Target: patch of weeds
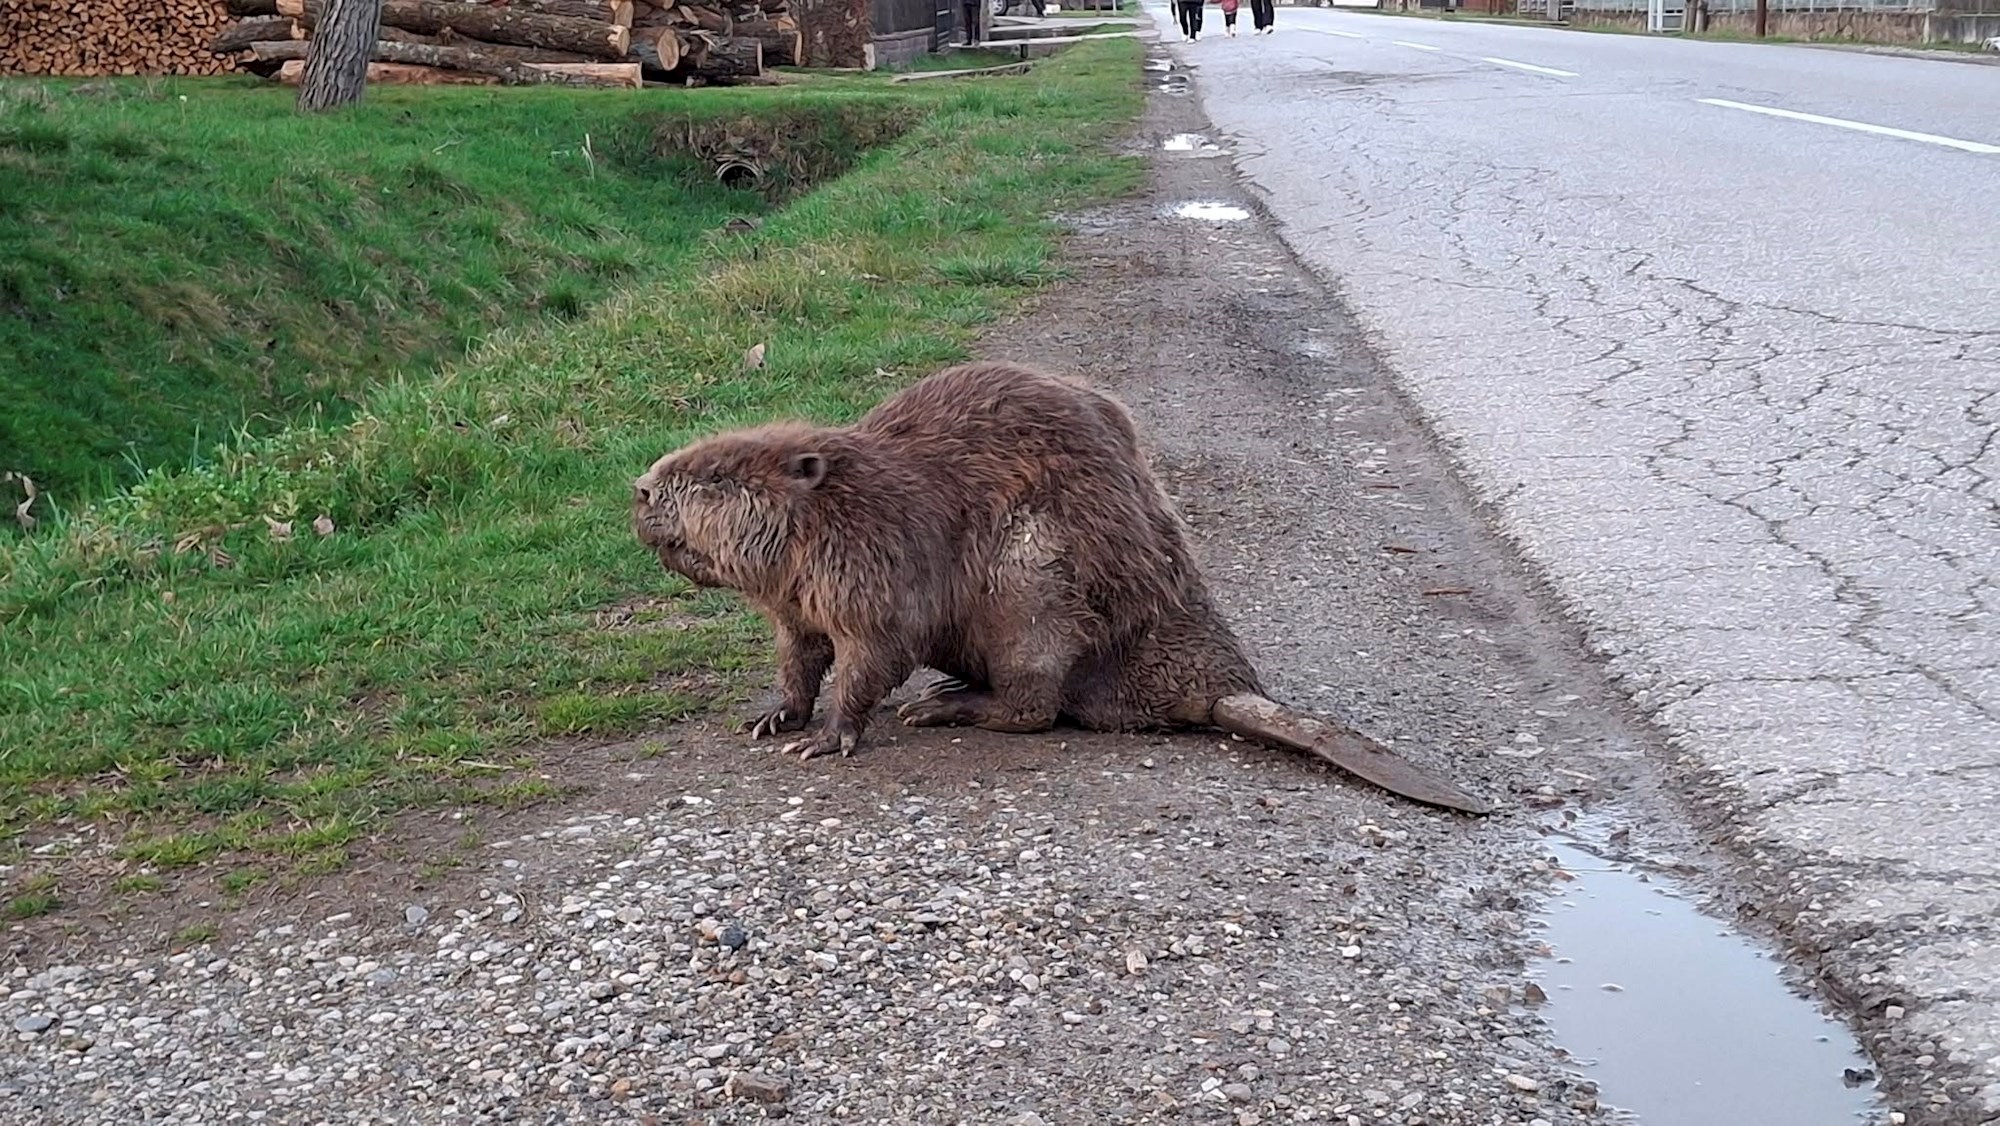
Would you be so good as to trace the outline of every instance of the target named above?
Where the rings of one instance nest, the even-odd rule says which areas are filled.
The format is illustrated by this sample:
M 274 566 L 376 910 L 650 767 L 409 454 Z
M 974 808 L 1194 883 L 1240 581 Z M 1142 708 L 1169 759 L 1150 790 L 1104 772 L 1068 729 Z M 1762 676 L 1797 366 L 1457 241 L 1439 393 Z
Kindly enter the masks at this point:
M 937 273 L 947 281 L 966 286 L 1034 287 L 1046 284 L 1056 279 L 1059 273 L 1042 259 L 1023 255 L 1004 255 L 1000 256 L 956 256 L 943 259 L 937 265 Z
M 239 868 L 223 874 L 218 882 L 223 891 L 230 896 L 239 896 L 269 879 L 271 874 L 260 868 Z
M 38 874 L 21 881 L 17 893 L 8 900 L 4 912 L 7 918 L 15 920 L 25 920 L 52 913 L 62 906 L 55 877 L 47 874 Z
M 185 949 L 206 944 L 213 941 L 219 934 L 219 928 L 211 923 L 200 923 L 187 926 L 176 932 L 172 944 L 178 949 Z
M 118 878 L 112 885 L 113 892 L 122 895 L 135 895 L 155 893 L 165 888 L 165 882 L 161 877 L 150 874 L 134 874 Z
M 629 734 L 655 721 L 664 722 L 686 717 L 698 710 L 692 702 L 675 694 L 611 695 L 574 692 L 554 697 L 543 704 L 539 718 L 540 731 L 547 736 Z

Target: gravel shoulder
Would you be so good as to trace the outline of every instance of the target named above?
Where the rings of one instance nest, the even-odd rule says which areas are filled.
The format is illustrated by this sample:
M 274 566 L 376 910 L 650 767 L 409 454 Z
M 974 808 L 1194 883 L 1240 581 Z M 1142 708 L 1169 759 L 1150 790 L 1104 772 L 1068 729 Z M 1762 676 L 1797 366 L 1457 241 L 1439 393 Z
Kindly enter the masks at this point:
M 1298 757 L 1220 739 L 900 732 L 886 716 L 856 759 L 798 763 L 699 723 L 626 744 L 552 748 L 545 769 L 572 797 L 531 811 L 417 817 L 351 871 L 210 913 L 218 932 L 196 946 L 168 942 L 182 918 L 127 916 L 74 930 L 15 928 L 0 976 L 0 1109 L 9 1120 L 75 1123 L 293 1121 L 747 1122 L 767 1119 L 933 1123 L 1259 1122 L 1565 1124 L 1606 1119 L 1519 998 L 1537 903 L 1555 878 L 1538 841 L 1615 800 L 1636 850 L 1721 877 L 1654 782 L 1656 749 L 1457 489 L 1333 296 L 1294 262 L 1220 160 L 1196 152 L 1161 157 L 1146 198 L 1070 218 L 1072 279 L 985 341 L 982 352 L 1088 373 L 1132 402 L 1225 604 L 1281 698 L 1349 719 L 1504 807 L 1476 822 L 1411 806 Z M 1205 127 L 1191 99 L 1160 97 L 1133 145 L 1150 154 L 1164 136 Z M 1231 224 L 1171 218 L 1173 203 L 1231 200 L 1254 214 Z

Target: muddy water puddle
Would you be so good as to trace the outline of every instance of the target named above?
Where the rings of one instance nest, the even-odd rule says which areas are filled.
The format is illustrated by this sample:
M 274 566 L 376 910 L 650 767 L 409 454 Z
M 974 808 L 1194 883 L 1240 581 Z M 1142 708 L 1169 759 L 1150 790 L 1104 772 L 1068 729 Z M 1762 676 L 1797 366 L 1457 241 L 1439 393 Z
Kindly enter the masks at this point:
M 1193 200 L 1170 205 L 1162 211 L 1166 217 L 1189 219 L 1206 222 L 1234 222 L 1250 219 L 1250 211 L 1238 205 L 1214 200 Z
M 1224 151 L 1221 145 L 1201 133 L 1179 133 L 1166 137 L 1161 143 L 1162 149 L 1167 152 L 1198 157 L 1209 157 L 1219 155 Z
M 1603 859 L 1579 841 L 1552 836 L 1543 846 L 1575 880 L 1559 885 L 1540 923 L 1553 955 L 1530 972 L 1548 998 L 1539 1010 L 1559 1044 L 1598 1086 L 1600 1100 L 1640 1126 L 1851 1126 L 1891 1121 L 1874 1092 L 1873 1068 L 1846 1027 L 1787 986 L 1775 959 L 1763 947 L 1700 911 L 1669 883 L 1627 862 Z

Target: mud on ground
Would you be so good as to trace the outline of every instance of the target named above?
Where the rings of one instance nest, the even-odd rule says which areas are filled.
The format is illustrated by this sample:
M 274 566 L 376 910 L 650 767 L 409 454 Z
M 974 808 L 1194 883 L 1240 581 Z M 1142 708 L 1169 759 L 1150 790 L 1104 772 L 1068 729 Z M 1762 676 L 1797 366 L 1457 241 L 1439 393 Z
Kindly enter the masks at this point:
M 175 918 L 127 917 L 78 932 L 16 930 L 0 1066 L 0 1106 L 61 1121 L 486 1121 L 724 1123 L 763 1120 L 979 1123 L 1211 1122 L 1576 1123 L 1605 1117 L 1519 1002 L 1533 906 L 1553 882 L 1540 834 L 1615 793 L 1641 850 L 1699 861 L 1652 791 L 1651 747 L 1455 488 L 1332 294 L 1294 263 L 1221 160 L 1199 147 L 1162 155 L 1146 197 L 1070 218 L 1072 279 L 986 339 L 982 353 L 1089 374 L 1132 403 L 1222 600 L 1279 697 L 1344 718 L 1495 801 L 1503 812 L 1479 821 L 1411 806 L 1301 757 L 1210 737 L 1009 736 L 899 730 L 886 713 L 856 759 L 798 763 L 706 724 L 624 745 L 564 748 L 546 768 L 572 799 L 522 813 L 418 817 L 350 872 L 247 904 L 205 946 L 164 954 Z M 1157 98 L 1134 149 L 1205 126 L 1190 99 Z M 1227 200 L 1253 212 L 1236 223 L 1173 218 L 1173 204 Z

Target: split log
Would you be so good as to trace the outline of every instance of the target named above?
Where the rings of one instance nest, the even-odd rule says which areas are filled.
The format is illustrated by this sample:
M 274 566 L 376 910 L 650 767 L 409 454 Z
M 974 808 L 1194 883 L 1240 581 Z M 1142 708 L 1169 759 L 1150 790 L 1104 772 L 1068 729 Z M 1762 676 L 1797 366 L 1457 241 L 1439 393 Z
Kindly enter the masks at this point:
M 642 68 L 640 63 L 590 63 L 535 63 L 525 64 L 528 69 L 549 75 L 571 80 L 568 84 L 597 87 L 641 89 L 642 85 Z
M 367 65 L 366 80 L 369 84 L 400 85 L 495 85 L 501 80 L 493 76 L 408 64 L 372 62 Z M 282 84 L 296 86 L 300 82 L 304 66 L 304 60 L 290 60 L 281 65 L 275 79 Z
M 618 25 L 522 12 L 476 3 L 454 3 L 431 0 L 386 0 L 383 6 L 382 24 L 424 34 L 436 35 L 448 29 L 467 38 L 498 44 L 560 50 L 609 61 L 623 60 L 629 47 L 629 29 Z M 309 28 L 315 25 L 325 0 L 277 0 L 281 14 L 292 15 Z
M 675 70 L 682 58 L 681 42 L 677 33 L 670 28 L 646 28 L 633 30 L 630 56 L 639 60 L 647 70 L 663 74 Z
M 229 13 L 240 17 L 259 16 L 270 16 L 278 14 L 276 0 L 229 0 L 227 7 Z
M 216 54 L 229 54 L 248 49 L 253 43 L 289 40 L 303 40 L 303 34 L 294 20 L 289 17 L 272 16 L 245 19 L 224 30 L 211 41 L 209 50 Z
M 145 0 L 144 4 L 89 2 L 85 0 L 0 0 L 0 75 L 41 75 L 87 77 L 146 74 L 208 75 L 225 73 L 234 68 L 228 52 L 217 54 L 208 49 L 215 38 L 225 32 L 232 18 L 220 0 Z
M 467 0 L 488 6 L 509 9 L 516 12 L 548 15 L 631 27 L 634 14 L 633 0 Z

